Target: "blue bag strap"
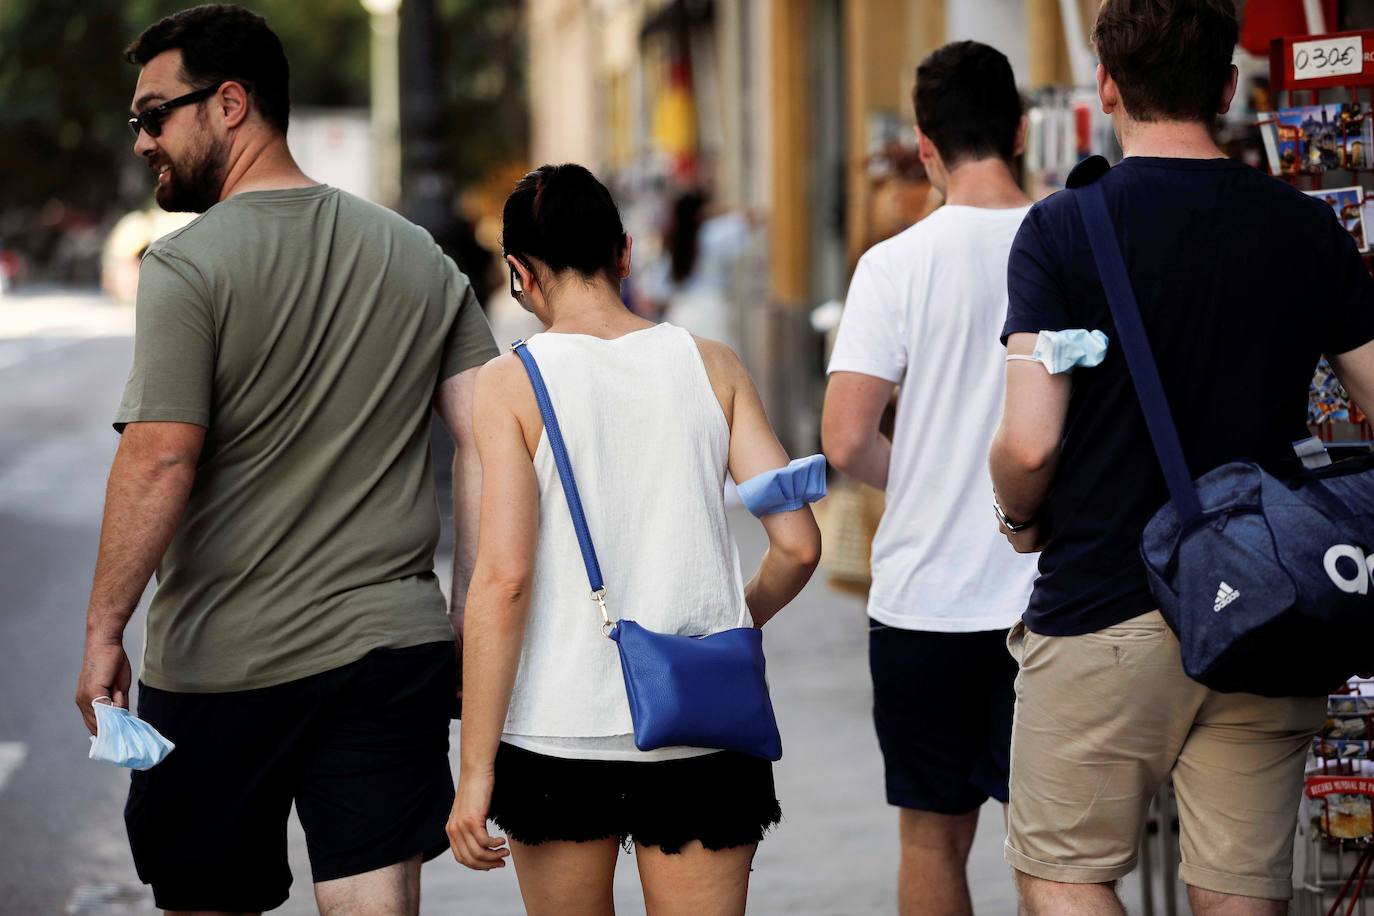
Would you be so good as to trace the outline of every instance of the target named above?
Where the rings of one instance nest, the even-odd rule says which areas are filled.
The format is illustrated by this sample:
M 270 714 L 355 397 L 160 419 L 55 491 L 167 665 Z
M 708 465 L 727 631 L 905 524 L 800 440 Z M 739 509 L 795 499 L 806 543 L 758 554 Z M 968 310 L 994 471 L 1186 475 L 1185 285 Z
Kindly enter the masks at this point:
M 574 526 L 592 594 L 592 598 L 600 604 L 605 617 L 605 591 L 602 573 L 586 521 L 585 515 L 562 433 L 543 378 L 535 359 L 522 338 L 512 343 L 512 349 L 522 362 L 530 380 L 543 420 L 548 439 Z
M 1181 523 L 1186 527 L 1200 517 L 1202 510 L 1150 347 L 1138 306 L 1121 253 L 1119 241 L 1109 215 L 1100 183 L 1094 181 L 1071 190 L 1083 219 L 1092 251 L 1134 387 L 1141 405 L 1150 437 Z

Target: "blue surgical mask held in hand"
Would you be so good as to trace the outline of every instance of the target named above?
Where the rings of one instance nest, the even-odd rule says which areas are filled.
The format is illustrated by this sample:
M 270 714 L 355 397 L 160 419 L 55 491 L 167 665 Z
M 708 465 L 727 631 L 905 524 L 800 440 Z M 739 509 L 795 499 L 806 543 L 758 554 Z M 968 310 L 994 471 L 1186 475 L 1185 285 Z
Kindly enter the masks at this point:
M 134 716 L 126 709 L 116 706 L 106 697 L 100 697 L 93 702 L 97 723 L 97 735 L 92 737 L 89 758 L 138 770 L 146 770 L 161 762 L 176 746 L 162 736 L 153 726 Z
M 826 496 L 825 457 L 820 454 L 794 460 L 785 467 L 769 470 L 738 484 L 737 488 L 742 501 L 748 510 L 757 517 L 795 510 Z
M 1099 365 L 1105 357 L 1108 346 L 1108 337 L 1100 330 L 1069 329 L 1058 331 L 1039 331 L 1033 355 L 1009 355 L 1006 359 L 1040 362 L 1050 374 L 1067 373 L 1078 367 L 1089 368 Z

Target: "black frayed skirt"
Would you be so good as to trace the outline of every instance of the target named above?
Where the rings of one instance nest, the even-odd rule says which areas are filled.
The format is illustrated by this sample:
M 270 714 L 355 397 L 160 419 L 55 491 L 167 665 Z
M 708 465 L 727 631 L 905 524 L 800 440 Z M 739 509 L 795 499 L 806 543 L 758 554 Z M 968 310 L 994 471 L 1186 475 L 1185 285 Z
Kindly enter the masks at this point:
M 539 754 L 502 742 L 496 756 L 494 786 L 489 816 L 509 837 L 528 846 L 550 841 L 581 842 L 614 838 L 623 845 L 633 842 L 675 854 L 694 839 L 711 851 L 755 844 L 782 819 L 769 761 L 727 750 L 685 759 L 648 762 L 570 759 Z

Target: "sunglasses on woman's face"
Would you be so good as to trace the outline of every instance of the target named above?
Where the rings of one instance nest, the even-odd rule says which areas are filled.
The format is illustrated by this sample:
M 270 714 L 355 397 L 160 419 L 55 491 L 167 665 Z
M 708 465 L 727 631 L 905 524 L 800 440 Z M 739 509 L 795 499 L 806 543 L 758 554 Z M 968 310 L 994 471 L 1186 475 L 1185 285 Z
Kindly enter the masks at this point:
M 199 102 L 213 95 L 224 83 L 217 84 L 198 89 L 141 112 L 128 120 L 128 127 L 136 140 L 141 130 L 155 138 L 160 136 L 164 121 L 175 108 Z

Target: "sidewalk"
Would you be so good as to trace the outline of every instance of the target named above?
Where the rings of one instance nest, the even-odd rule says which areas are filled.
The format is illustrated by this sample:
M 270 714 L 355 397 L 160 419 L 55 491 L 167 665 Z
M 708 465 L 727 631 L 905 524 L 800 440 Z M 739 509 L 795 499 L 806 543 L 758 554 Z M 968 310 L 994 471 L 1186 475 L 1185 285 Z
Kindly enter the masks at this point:
M 0 295 L 0 370 L 11 368 L 31 359 L 58 352 L 92 337 L 116 337 L 131 336 L 134 328 L 134 311 L 132 307 L 115 305 L 98 292 L 51 290 Z

